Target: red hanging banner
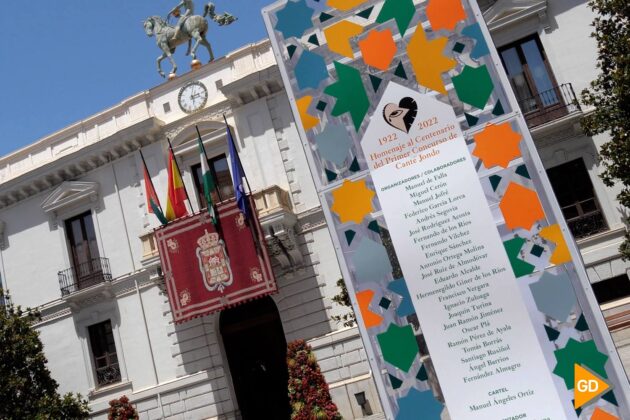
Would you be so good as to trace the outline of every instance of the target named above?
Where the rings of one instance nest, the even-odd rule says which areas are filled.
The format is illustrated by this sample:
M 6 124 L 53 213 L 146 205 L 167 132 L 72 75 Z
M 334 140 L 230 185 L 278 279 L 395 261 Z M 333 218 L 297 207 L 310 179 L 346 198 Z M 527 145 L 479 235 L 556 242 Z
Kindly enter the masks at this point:
M 277 288 L 264 242 L 257 247 L 247 222 L 234 201 L 230 201 L 217 206 L 220 223 L 219 233 L 213 224 L 208 213 L 204 212 L 180 219 L 156 230 L 155 232 L 173 316 L 176 323 L 182 322 L 277 292 Z M 258 221 L 255 217 L 252 224 L 258 239 L 263 237 Z

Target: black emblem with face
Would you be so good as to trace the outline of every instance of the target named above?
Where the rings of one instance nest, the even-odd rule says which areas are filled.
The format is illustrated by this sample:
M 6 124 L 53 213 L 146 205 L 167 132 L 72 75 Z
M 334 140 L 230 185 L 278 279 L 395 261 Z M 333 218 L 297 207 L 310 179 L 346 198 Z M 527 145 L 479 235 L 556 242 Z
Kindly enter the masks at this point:
M 408 133 L 415 120 L 417 114 L 418 108 L 416 101 L 410 97 L 403 97 L 398 104 L 390 103 L 385 106 L 383 110 L 383 116 L 385 120 L 389 125 L 406 133 Z

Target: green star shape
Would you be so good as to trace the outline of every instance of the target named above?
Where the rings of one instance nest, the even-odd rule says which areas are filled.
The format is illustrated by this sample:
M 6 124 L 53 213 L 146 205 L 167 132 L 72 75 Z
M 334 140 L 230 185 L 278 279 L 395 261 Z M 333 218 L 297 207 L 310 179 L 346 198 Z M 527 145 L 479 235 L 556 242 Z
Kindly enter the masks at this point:
M 335 105 L 331 113 L 334 116 L 339 116 L 347 112 L 349 112 L 355 127 L 356 131 L 358 131 L 367 113 L 370 103 L 361 78 L 361 73 L 355 68 L 340 63 L 335 60 L 334 64 L 338 79 L 339 80 L 325 88 L 324 93 L 337 98 Z
M 504 242 L 504 246 L 511 265 L 515 275 L 518 278 L 527 275 L 531 274 L 534 270 L 535 266 L 519 258 L 519 254 L 522 248 L 526 241 L 524 238 L 516 237 L 512 239 Z
M 453 77 L 452 81 L 460 101 L 478 108 L 483 109 L 487 103 L 494 89 L 492 79 L 485 64 L 477 68 L 466 65 L 463 71 L 458 75 Z
M 379 344 L 385 361 L 405 372 L 408 372 L 419 351 L 416 339 L 414 335 L 411 325 L 400 327 L 392 323 L 389 326 L 386 332 L 377 335 L 377 339 Z
M 564 348 L 554 351 L 554 355 L 556 359 L 557 363 L 553 373 L 563 378 L 565 384 L 569 390 L 574 388 L 574 365 L 577 364 L 590 369 L 604 378 L 608 378 L 604 367 L 609 357 L 598 351 L 595 342 L 591 340 L 583 342 L 570 338 L 567 344 Z
M 395 20 L 401 36 L 403 36 L 408 28 L 411 21 L 416 10 L 412 0 L 386 0 L 377 18 L 377 23 L 383 23 L 391 19 Z

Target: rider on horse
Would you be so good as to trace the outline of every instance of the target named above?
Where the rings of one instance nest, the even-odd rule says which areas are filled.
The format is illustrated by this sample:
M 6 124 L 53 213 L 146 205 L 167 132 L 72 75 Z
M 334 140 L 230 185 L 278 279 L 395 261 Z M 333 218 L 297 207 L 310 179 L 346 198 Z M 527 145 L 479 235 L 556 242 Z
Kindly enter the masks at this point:
M 179 19 L 176 25 L 176 31 L 174 36 L 175 40 L 178 37 L 182 27 L 188 17 L 193 15 L 194 11 L 194 4 L 192 0 L 183 0 L 169 12 L 168 16 L 172 15 L 179 18 Z M 182 15 L 180 12 L 181 7 L 185 8 L 185 11 Z

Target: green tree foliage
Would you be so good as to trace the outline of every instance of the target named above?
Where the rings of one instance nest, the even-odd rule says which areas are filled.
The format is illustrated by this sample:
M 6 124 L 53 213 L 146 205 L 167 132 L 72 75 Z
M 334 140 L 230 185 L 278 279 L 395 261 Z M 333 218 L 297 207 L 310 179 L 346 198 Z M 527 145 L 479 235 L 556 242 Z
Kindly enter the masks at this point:
M 109 403 L 108 420 L 135 420 L 139 419 L 138 413 L 127 397 L 123 395 L 121 398 L 112 400 Z
M 81 395 L 67 394 L 62 396 L 57 392 L 58 384 L 52 377 L 46 365 L 47 361 L 43 352 L 43 347 L 38 333 L 31 325 L 41 318 L 38 312 L 13 305 L 8 297 L 0 288 L 0 349 L 0 419 L 35 419 L 39 420 L 78 419 L 88 418 L 89 412 L 87 401 L 81 399 Z
M 341 420 L 342 418 L 330 395 L 328 386 L 321 371 L 311 347 L 303 340 L 296 340 L 288 344 L 287 361 L 289 373 L 288 387 L 291 409 L 291 420 Z
M 340 292 L 336 295 L 332 297 L 332 301 L 342 306 L 348 307 L 351 311 L 341 315 L 332 315 L 331 317 L 335 322 L 343 323 L 343 326 L 350 327 L 354 326 L 356 322 L 356 319 L 345 283 L 343 279 L 339 279 L 335 284 L 340 288 Z
M 610 133 L 610 140 L 603 145 L 600 152 L 605 166 L 602 178 L 607 186 L 619 185 L 622 189 L 617 197 L 624 209 L 630 209 L 630 0 L 591 0 L 589 5 L 597 15 L 593 24 L 595 29 L 592 35 L 598 42 L 598 66 L 600 73 L 597 79 L 591 83 L 591 87 L 582 91 L 582 101 L 587 105 L 594 106 L 596 111 L 585 116 L 582 125 L 587 135 L 594 135 L 602 133 Z M 630 233 L 626 233 L 626 239 L 619 249 L 626 260 L 630 257 Z

